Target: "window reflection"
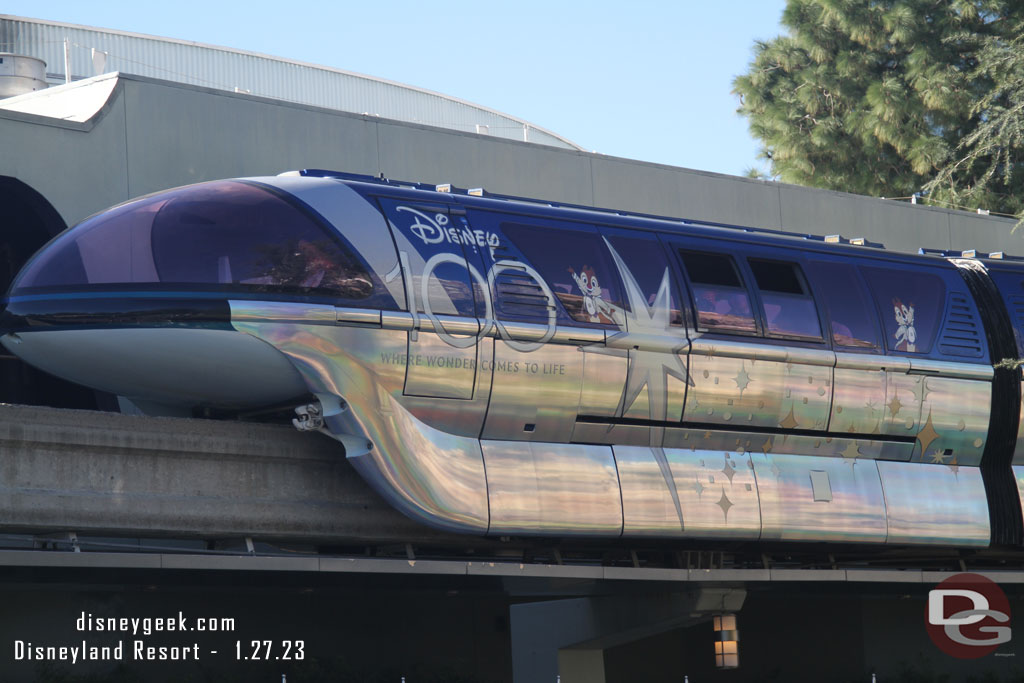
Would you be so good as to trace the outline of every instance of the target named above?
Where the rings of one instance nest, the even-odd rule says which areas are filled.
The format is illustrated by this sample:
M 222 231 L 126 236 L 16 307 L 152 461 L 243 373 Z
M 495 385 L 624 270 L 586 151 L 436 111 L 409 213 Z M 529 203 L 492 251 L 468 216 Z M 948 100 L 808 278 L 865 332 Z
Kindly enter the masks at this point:
M 30 266 L 16 284 L 19 288 L 154 283 L 186 285 L 207 284 L 244 289 L 321 292 L 350 299 L 365 299 L 374 292 L 370 276 L 355 254 L 329 236 L 314 218 L 267 189 L 237 181 L 220 181 L 181 188 L 131 202 L 86 220 L 60 237 Z
M 692 286 L 699 328 L 715 331 L 749 334 L 757 333 L 749 297 L 730 256 L 703 252 L 693 252 L 680 250 L 680 254 Z
M 372 284 L 366 271 L 353 255 L 327 236 L 312 219 L 274 194 L 251 185 L 229 181 L 191 188 L 186 195 L 169 199 L 156 215 L 152 225 L 153 253 L 161 282 L 212 282 L 243 285 L 250 288 L 327 291 L 351 299 L 367 298 L 372 292 Z
M 683 322 L 681 306 L 677 295 L 678 287 L 662 247 L 656 237 L 638 233 L 626 236 L 620 234 L 606 235 L 606 238 L 622 259 L 639 287 L 649 308 L 654 308 L 658 295 L 667 277 L 669 285 L 669 324 L 673 326 L 682 326 Z M 630 301 L 623 304 L 628 308 Z
M 563 229 L 555 230 L 532 225 L 502 224 L 503 231 L 529 260 L 531 264 L 544 278 L 551 290 L 574 320 L 623 327 L 625 318 L 617 270 L 600 236 L 595 232 Z
M 338 293 L 347 298 L 362 298 L 370 295 L 372 286 L 367 276 L 336 266 L 336 246 L 327 239 L 313 241 L 303 239 L 290 241 L 287 245 L 257 245 L 253 248 L 258 253 L 262 252 L 263 256 L 251 271 L 264 274 L 237 280 L 241 285 L 268 285 L 295 288 L 323 289 Z M 235 282 L 231 268 L 231 256 L 226 255 L 218 257 L 218 281 L 222 283 Z
M 800 338 L 821 340 L 821 329 L 815 303 L 806 286 L 799 268 L 796 263 L 755 259 L 749 259 L 748 261 L 761 295 L 768 335 Z
M 809 270 L 815 284 L 816 291 L 822 298 L 831 320 L 831 330 L 833 342 L 836 346 L 857 349 L 872 349 L 878 347 L 878 338 L 876 316 L 855 268 L 848 264 L 829 261 L 810 263 Z

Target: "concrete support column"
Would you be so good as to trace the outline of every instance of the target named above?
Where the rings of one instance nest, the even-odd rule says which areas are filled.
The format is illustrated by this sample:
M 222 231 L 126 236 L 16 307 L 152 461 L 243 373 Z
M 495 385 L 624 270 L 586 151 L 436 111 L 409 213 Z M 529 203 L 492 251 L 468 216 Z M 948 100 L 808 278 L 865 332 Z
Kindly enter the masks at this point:
M 737 612 L 742 606 L 747 591 L 737 587 L 704 587 L 692 591 L 633 596 L 610 596 L 579 598 L 518 604 L 510 607 L 514 683 L 601 683 L 605 682 L 604 653 L 606 649 L 707 620 L 716 612 Z

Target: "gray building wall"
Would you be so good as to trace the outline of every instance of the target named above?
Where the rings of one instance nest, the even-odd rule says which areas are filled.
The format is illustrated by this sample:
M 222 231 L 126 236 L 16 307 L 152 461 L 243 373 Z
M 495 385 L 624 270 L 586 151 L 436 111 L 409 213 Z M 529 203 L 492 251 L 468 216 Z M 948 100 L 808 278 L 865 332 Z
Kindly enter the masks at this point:
M 246 93 L 339 110 L 362 112 L 393 119 L 425 123 L 467 132 L 541 143 L 571 149 L 580 149 L 578 145 L 557 134 L 506 113 L 421 88 L 323 66 L 246 51 L 160 37 L 0 14 L 0 50 L 44 59 L 50 84 L 64 83 L 66 77 L 64 45 L 68 40 L 72 80 L 122 70 L 152 77 Z M 93 49 L 107 53 L 98 71 L 93 60 Z
M 306 167 L 332 169 L 414 181 L 484 188 L 493 192 L 638 212 L 807 233 L 866 237 L 894 250 L 916 251 L 919 246 L 1024 253 L 1024 230 L 1012 234 L 1013 220 L 704 172 L 429 127 L 123 74 L 103 110 L 83 124 L 0 110 L 0 175 L 18 178 L 48 199 L 68 224 L 129 198 L 179 185 L 219 178 L 271 174 Z

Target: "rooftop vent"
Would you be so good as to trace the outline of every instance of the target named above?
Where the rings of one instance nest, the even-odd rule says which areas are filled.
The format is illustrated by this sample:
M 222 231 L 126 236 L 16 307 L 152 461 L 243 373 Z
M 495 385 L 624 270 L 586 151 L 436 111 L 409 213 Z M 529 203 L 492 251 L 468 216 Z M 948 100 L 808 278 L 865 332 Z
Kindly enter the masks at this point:
M 45 70 L 46 64 L 43 60 L 28 56 L 0 52 L 0 98 L 11 97 L 47 88 Z

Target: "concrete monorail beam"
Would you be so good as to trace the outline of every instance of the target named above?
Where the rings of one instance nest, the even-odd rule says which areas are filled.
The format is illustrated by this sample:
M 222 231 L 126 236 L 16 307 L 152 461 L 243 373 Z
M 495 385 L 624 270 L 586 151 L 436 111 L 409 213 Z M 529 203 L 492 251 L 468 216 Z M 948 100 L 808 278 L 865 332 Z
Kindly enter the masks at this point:
M 338 443 L 317 434 L 302 434 L 287 426 L 192 419 L 144 417 L 107 413 L 0 404 L 0 531 L 23 533 L 71 532 L 120 536 L 166 536 L 209 539 L 250 536 L 255 538 L 338 544 L 371 542 L 472 543 L 473 539 L 445 537 L 400 515 L 369 489 L 347 462 Z

